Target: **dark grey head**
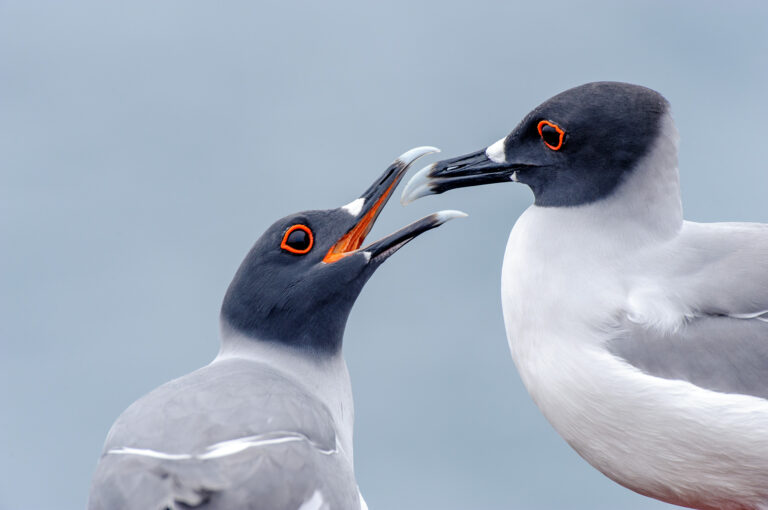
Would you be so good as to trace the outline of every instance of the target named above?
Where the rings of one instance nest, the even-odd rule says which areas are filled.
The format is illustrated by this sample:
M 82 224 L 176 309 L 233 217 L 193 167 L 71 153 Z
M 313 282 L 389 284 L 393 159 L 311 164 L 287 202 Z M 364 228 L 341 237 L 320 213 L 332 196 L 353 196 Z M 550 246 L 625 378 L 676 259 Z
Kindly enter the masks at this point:
M 442 193 L 454 188 L 499 182 L 517 181 L 527 184 L 533 191 L 536 205 L 553 207 L 574 206 L 591 203 L 609 196 L 649 151 L 661 132 L 662 121 L 670 105 L 659 93 L 641 86 L 615 82 L 596 82 L 579 86 L 558 94 L 537 107 L 525 117 L 507 137 L 482 150 L 459 157 L 438 162 L 422 170 L 411 179 L 403 192 L 403 202 L 407 203 L 424 195 Z
M 336 353 L 340 348 L 347 317 L 364 284 L 382 262 L 413 238 L 463 213 L 448 211 L 432 214 L 366 247 L 360 248 L 376 219 L 410 164 L 422 155 L 437 151 L 431 148 L 416 148 L 400 156 L 362 196 L 346 206 L 337 209 L 302 212 L 277 221 L 257 240 L 238 270 L 226 293 L 221 312 L 223 326 L 253 339 L 283 344 L 320 353 Z

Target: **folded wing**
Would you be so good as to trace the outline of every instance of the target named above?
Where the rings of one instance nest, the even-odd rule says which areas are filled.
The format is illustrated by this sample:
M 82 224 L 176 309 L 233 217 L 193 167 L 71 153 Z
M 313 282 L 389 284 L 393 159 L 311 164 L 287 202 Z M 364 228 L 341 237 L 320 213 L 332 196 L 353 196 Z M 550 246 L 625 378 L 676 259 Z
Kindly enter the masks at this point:
M 327 409 L 300 385 L 268 367 L 241 360 L 229 360 L 216 363 L 162 386 L 129 407 L 117 421 L 110 432 L 93 481 L 89 504 L 89 510 L 116 509 L 156 510 L 198 508 L 207 510 L 263 508 L 293 510 L 300 508 L 359 508 L 359 498 L 351 464 L 344 453 L 338 450 L 332 419 Z
M 680 235 L 654 255 L 649 265 L 659 290 L 658 295 L 689 315 L 679 327 L 665 329 L 626 320 L 620 325 L 619 333 L 607 344 L 611 352 L 645 373 L 662 378 L 684 380 L 713 391 L 747 395 L 768 399 L 768 225 L 753 223 L 721 223 L 705 224 L 685 222 Z

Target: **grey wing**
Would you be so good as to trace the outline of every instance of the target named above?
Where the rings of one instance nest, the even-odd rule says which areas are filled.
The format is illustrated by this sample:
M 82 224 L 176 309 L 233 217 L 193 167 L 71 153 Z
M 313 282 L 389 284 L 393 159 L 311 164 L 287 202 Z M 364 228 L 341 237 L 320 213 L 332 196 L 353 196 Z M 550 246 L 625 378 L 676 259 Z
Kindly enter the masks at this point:
M 161 386 L 129 407 L 112 427 L 92 483 L 89 510 L 155 510 L 197 508 L 208 510 L 233 509 L 296 510 L 309 500 L 311 508 L 359 509 L 359 496 L 351 464 L 337 446 L 335 428 L 328 410 L 299 384 L 264 365 L 244 360 L 229 360 L 216 363 Z
M 218 471 L 213 469 L 206 471 L 203 467 L 197 474 L 189 472 L 193 466 L 185 466 L 180 462 L 163 461 L 155 458 L 136 455 L 113 455 L 105 454 L 100 461 L 93 478 L 88 506 L 89 510 L 115 509 L 136 510 L 143 509 L 154 510 L 178 509 L 183 505 L 189 507 L 197 507 L 208 503 L 212 494 L 227 487 L 216 475 Z
M 359 509 L 359 498 L 353 474 L 347 463 L 336 454 L 321 451 L 306 440 L 247 450 L 215 459 L 184 459 L 170 460 L 130 454 L 105 454 L 97 468 L 89 503 L 89 510 L 177 510 L 195 508 L 202 510 L 295 510 L 303 508 L 321 509 Z
M 606 345 L 612 353 L 645 373 L 661 378 L 683 380 L 706 389 L 720 392 L 747 395 L 768 399 L 768 322 L 760 319 L 739 319 L 726 316 L 706 316 L 695 318 L 673 333 L 663 333 L 634 324 L 627 325 L 623 332 Z
M 748 223 L 703 223 L 684 222 L 683 228 L 675 243 L 671 243 L 672 251 L 659 251 L 664 259 L 655 268 L 667 272 L 666 286 L 692 310 L 703 315 L 727 315 L 737 317 L 755 316 L 768 311 L 768 224 Z

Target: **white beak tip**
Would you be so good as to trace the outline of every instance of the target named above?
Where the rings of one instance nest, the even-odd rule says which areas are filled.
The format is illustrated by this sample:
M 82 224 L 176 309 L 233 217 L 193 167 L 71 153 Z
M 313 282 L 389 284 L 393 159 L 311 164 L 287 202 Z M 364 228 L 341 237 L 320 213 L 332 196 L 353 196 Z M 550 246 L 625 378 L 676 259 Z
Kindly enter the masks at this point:
M 433 193 L 430 185 L 431 181 L 429 174 L 433 169 L 435 165 L 434 163 L 419 170 L 407 183 L 403 190 L 401 197 L 401 204 L 405 206 L 419 198 Z
M 459 218 L 463 218 L 468 216 L 468 214 L 462 211 L 458 210 L 443 210 L 438 212 L 434 213 L 437 218 L 441 224 L 453 219 Z
M 418 159 L 426 155 L 440 152 L 439 148 L 428 146 L 420 146 L 409 150 L 396 158 L 395 162 L 407 167 L 408 166 Z

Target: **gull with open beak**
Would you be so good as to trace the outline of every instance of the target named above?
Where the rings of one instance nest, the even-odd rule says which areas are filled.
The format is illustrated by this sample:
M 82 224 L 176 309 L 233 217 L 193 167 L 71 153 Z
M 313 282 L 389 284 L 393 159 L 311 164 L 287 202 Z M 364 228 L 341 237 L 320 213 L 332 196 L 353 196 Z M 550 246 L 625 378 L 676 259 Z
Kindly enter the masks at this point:
M 221 351 L 210 365 L 163 385 L 129 406 L 111 427 L 93 479 L 89 503 L 89 510 L 235 510 L 255 509 L 276 510 L 355 510 L 366 508 L 356 484 L 353 467 L 353 399 L 347 367 L 342 354 L 342 339 L 349 312 L 367 280 L 388 257 L 417 236 L 463 214 L 457 211 L 444 211 L 429 215 L 384 238 L 364 246 L 365 238 L 409 166 L 419 157 L 437 150 L 424 146 L 402 154 L 360 198 L 338 209 L 299 212 L 277 221 L 254 243 L 227 290 L 221 310 Z

